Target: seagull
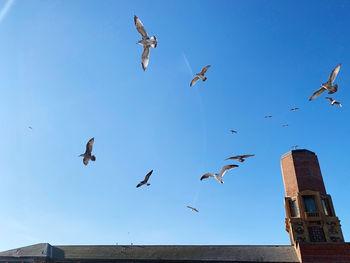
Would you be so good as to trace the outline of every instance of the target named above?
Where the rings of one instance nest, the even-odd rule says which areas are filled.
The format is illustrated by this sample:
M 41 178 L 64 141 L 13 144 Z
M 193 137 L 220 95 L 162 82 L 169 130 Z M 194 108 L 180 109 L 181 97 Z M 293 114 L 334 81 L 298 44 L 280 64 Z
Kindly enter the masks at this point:
M 271 118 L 273 116 L 270 115 L 268 115 L 263 118 Z
M 32 129 L 32 127 L 30 126 L 27 127 L 30 129 Z
M 193 78 L 190 84 L 191 88 L 199 79 L 202 79 L 202 81 L 206 81 L 207 79 L 207 77 L 204 77 L 204 75 L 211 66 L 209 65 L 207 65 L 207 66 L 203 68 L 201 72 L 196 74 L 196 77 Z
M 234 130 L 230 130 L 231 133 L 234 134 L 232 133 L 236 133 L 238 132 Z
M 141 34 L 142 38 L 142 40 L 138 41 L 137 44 L 143 45 L 142 62 L 142 67 L 144 71 L 145 71 L 148 65 L 149 61 L 150 47 L 156 48 L 157 46 L 157 40 L 155 36 L 148 37 L 147 33 L 140 19 L 135 15 L 134 16 L 134 20 L 137 31 Z
M 295 150 L 296 150 L 296 148 L 300 146 L 297 145 L 290 147 Z
M 186 207 L 188 208 L 195 212 L 199 212 L 196 208 L 189 206 Z
M 340 106 L 341 108 L 342 106 L 343 105 L 339 102 L 329 97 L 324 98 L 327 99 L 331 101 L 330 105 L 334 106 L 334 104 L 336 104 Z
M 333 70 L 330 75 L 326 83 L 321 84 L 321 88 L 315 92 L 314 93 L 310 98 L 309 101 L 313 100 L 314 99 L 320 95 L 322 93 L 327 90 L 328 90 L 328 94 L 332 94 L 336 92 L 337 92 L 338 86 L 338 84 L 333 85 L 333 83 L 340 69 L 341 65 L 342 64 L 338 64 Z
M 246 155 L 239 155 L 231 157 L 230 157 L 224 160 L 231 160 L 238 159 L 239 162 L 243 162 L 245 161 L 244 157 L 245 158 L 251 157 L 256 155 L 254 154 L 250 154 Z
M 288 124 L 283 124 L 282 127 L 288 127 Z
M 224 166 L 223 166 L 219 174 L 215 173 L 216 174 L 208 173 L 204 174 L 200 179 L 201 180 L 211 177 L 212 177 L 216 179 L 221 183 L 225 183 L 224 182 L 222 179 L 222 178 L 226 172 L 226 171 L 231 169 L 235 167 L 238 167 L 238 165 L 226 165 Z
M 153 172 L 153 170 L 152 170 L 145 176 L 144 180 L 139 183 L 136 187 L 137 188 L 145 184 L 148 186 L 150 185 L 148 182 L 148 181 L 150 177 Z
M 290 109 L 290 111 L 295 111 L 300 109 L 297 107 L 295 108 Z
M 94 138 L 95 137 L 91 138 L 88 142 L 86 146 L 86 150 L 84 154 L 81 154 L 78 156 L 83 157 L 84 157 L 83 160 L 84 165 L 87 165 L 89 161 L 89 160 L 94 161 L 96 160 L 96 157 L 93 155 L 91 155 L 93 147 L 94 142 Z

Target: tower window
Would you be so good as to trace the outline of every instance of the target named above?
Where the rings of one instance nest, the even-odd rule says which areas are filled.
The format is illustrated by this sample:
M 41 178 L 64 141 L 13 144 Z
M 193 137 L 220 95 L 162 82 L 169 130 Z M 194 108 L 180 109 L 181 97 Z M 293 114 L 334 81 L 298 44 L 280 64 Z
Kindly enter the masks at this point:
M 296 200 L 289 200 L 289 204 L 291 217 L 295 217 L 299 215 L 298 210 L 297 204 Z
M 305 207 L 306 212 L 317 212 L 317 209 L 315 201 L 314 196 L 303 196 Z
M 322 204 L 324 212 L 326 216 L 333 216 L 333 215 L 329 202 L 328 198 L 322 198 Z

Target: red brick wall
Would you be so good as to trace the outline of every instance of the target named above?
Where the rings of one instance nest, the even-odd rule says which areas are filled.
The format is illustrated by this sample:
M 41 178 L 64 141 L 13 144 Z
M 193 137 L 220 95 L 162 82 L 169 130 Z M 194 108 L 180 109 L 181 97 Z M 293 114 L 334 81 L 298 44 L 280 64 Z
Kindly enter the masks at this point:
M 304 263 L 350 263 L 350 243 L 342 243 L 340 244 L 298 244 L 296 248 L 299 258 L 301 257 L 301 262 Z
M 300 192 L 306 190 L 310 190 L 317 191 L 321 193 L 325 194 L 326 192 L 317 157 L 313 152 L 306 150 L 294 150 L 282 156 L 281 162 L 281 166 L 285 190 L 286 196 L 295 196 L 297 192 Z

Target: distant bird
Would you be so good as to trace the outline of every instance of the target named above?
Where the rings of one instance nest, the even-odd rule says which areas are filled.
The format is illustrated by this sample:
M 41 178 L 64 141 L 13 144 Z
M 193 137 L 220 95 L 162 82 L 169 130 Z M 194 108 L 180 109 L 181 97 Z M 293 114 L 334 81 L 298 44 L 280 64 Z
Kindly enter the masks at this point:
M 137 188 L 145 184 L 148 186 L 150 185 L 148 182 L 148 181 L 150 177 L 153 172 L 153 170 L 151 170 L 145 177 L 143 181 L 142 181 L 136 186 Z
M 295 108 L 290 109 L 290 111 L 295 111 L 300 109 L 297 107 Z
M 86 150 L 84 154 L 79 155 L 80 157 L 84 157 L 83 160 L 84 165 L 87 165 L 89 161 L 89 160 L 94 161 L 96 160 L 96 157 L 90 153 L 92 153 L 92 151 L 94 142 L 94 138 L 95 137 L 91 138 L 88 142 L 86 146 Z
M 231 133 L 234 134 L 232 133 L 236 133 L 238 132 L 234 130 L 230 130 Z
M 254 154 L 250 154 L 246 155 L 239 155 L 231 157 L 230 157 L 224 160 L 231 160 L 238 159 L 239 162 L 244 162 L 245 160 L 245 158 L 251 157 L 256 155 Z
M 263 118 L 271 118 L 273 116 L 270 115 L 268 115 Z
M 297 145 L 290 147 L 295 150 L 296 150 L 296 148 L 300 146 Z
M 335 105 L 333 104 L 336 104 L 341 107 L 342 107 L 342 104 L 339 102 L 329 97 L 324 98 L 327 99 L 332 102 L 329 104 L 333 106 Z
M 157 46 L 157 40 L 155 36 L 154 35 L 149 38 L 145 29 L 140 19 L 135 15 L 134 16 L 134 20 L 137 31 L 141 34 L 142 38 L 142 40 L 138 41 L 137 44 L 139 44 L 143 46 L 142 60 L 142 67 L 144 71 L 145 71 L 149 63 L 150 47 L 156 48 Z
M 186 207 L 188 208 L 195 212 L 199 212 L 196 208 L 189 206 Z
M 328 94 L 332 94 L 338 91 L 338 84 L 333 85 L 333 83 L 340 69 L 341 65 L 342 64 L 338 64 L 333 70 L 330 75 L 326 83 L 321 84 L 321 88 L 315 92 L 314 93 L 310 98 L 309 101 L 313 100 L 314 99 L 320 95 L 322 93 L 327 90 L 328 90 Z
M 288 127 L 290 125 L 286 124 L 283 124 L 282 127 Z
M 227 171 L 233 168 L 238 167 L 238 165 L 227 165 L 223 166 L 219 174 L 215 173 L 216 174 L 208 173 L 204 174 L 200 179 L 201 180 L 211 177 L 215 178 L 216 179 L 221 183 L 225 183 L 224 182 L 222 179 L 222 178 L 226 172 Z
M 32 129 L 32 127 L 30 126 L 27 128 Z
M 207 79 L 207 77 L 204 77 L 204 75 L 211 66 L 209 65 L 207 65 L 207 66 L 203 68 L 201 72 L 196 74 L 196 77 L 193 78 L 190 84 L 191 88 L 199 79 L 202 79 L 202 81 L 206 81 Z

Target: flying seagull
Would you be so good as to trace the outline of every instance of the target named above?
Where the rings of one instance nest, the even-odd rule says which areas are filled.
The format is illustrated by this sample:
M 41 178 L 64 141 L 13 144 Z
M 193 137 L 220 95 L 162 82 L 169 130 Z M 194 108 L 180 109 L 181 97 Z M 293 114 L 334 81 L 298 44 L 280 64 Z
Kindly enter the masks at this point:
M 290 109 L 290 111 L 295 111 L 300 109 L 297 107 L 295 108 Z
M 222 178 L 226 172 L 227 171 L 235 167 L 238 167 L 238 165 L 227 165 L 223 166 L 219 174 L 215 173 L 216 174 L 208 173 L 204 174 L 200 179 L 201 180 L 211 177 L 215 178 L 216 179 L 221 183 L 225 183 L 224 182 L 222 179 Z
M 296 148 L 300 146 L 297 145 L 290 147 L 295 150 L 298 149 Z
M 30 129 L 32 129 L 32 127 L 30 126 L 27 127 Z
M 142 40 L 138 41 L 137 44 L 143 45 L 142 62 L 142 67 L 145 72 L 149 62 L 150 49 L 151 45 L 154 49 L 155 48 L 157 47 L 157 40 L 155 36 L 148 37 L 147 33 L 140 19 L 135 15 L 134 16 L 134 20 L 137 31 L 141 34 L 142 38 Z
M 231 133 L 234 134 L 232 133 L 236 133 L 238 132 L 234 130 L 230 130 Z
M 288 127 L 288 124 L 283 124 L 282 127 Z
M 329 104 L 333 106 L 335 105 L 333 104 L 336 104 L 340 106 L 341 108 L 342 106 L 343 105 L 339 102 L 329 97 L 324 98 L 327 99 L 332 102 Z
M 239 155 L 231 157 L 230 157 L 224 160 L 231 160 L 238 159 L 239 162 L 243 162 L 245 161 L 244 157 L 245 158 L 251 157 L 256 155 L 254 154 L 250 154 L 246 155 Z
M 268 115 L 263 118 L 271 118 L 273 116 L 270 115 Z
M 321 84 L 321 88 L 315 92 L 314 93 L 310 98 L 309 101 L 313 100 L 314 99 L 320 95 L 322 93 L 327 90 L 328 90 L 328 94 L 332 94 L 336 92 L 337 92 L 338 86 L 338 84 L 333 85 L 333 83 L 340 69 L 341 65 L 342 64 L 338 64 L 333 70 L 330 75 L 326 83 Z
M 188 208 L 195 212 L 199 212 L 196 208 L 189 206 L 186 207 Z
M 196 74 L 196 77 L 193 78 L 190 84 L 191 88 L 199 79 L 202 79 L 202 81 L 206 81 L 207 79 L 207 77 L 204 77 L 204 75 L 211 66 L 209 65 L 207 65 L 207 66 L 203 68 L 201 72 Z
M 148 181 L 150 177 L 153 172 L 153 170 L 151 170 L 145 177 L 143 181 L 142 181 L 136 186 L 137 188 L 145 184 L 148 186 L 150 185 L 148 182 Z
M 94 142 L 94 138 L 95 137 L 91 138 L 88 142 L 86 146 L 86 150 L 84 154 L 81 154 L 78 156 L 83 157 L 84 157 L 83 160 L 84 165 L 87 165 L 89 161 L 89 160 L 94 161 L 96 160 L 96 157 L 90 153 L 92 153 L 92 151 Z

